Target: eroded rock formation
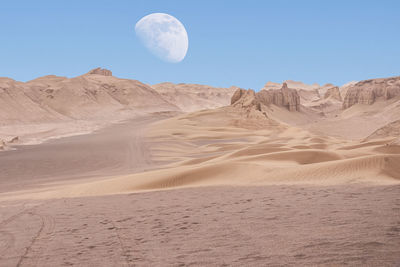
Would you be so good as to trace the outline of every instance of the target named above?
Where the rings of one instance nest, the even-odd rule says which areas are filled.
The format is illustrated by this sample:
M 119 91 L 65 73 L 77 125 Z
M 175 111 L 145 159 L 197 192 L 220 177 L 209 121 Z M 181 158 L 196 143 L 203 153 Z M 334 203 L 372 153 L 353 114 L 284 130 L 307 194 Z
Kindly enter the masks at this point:
M 342 101 L 342 98 L 340 92 L 339 87 L 336 86 L 328 88 L 325 94 L 324 93 L 324 98 L 326 99 L 330 97 L 339 101 Z
M 347 92 L 343 102 L 343 108 L 345 109 L 350 107 L 356 104 L 365 104 L 370 105 L 374 103 L 378 98 L 383 98 L 381 99 L 387 100 L 400 95 L 400 76 L 396 77 L 378 79 L 374 79 L 362 81 L 357 83 L 347 90 Z
M 285 107 L 290 111 L 300 111 L 300 97 L 298 93 L 295 89 L 289 89 L 286 83 L 283 83 L 282 88 L 278 89 L 262 90 L 256 93 L 250 89 L 249 90 L 239 89 L 235 92 L 231 99 L 231 104 L 235 106 L 248 107 L 254 107 L 259 110 L 261 110 L 261 105 L 265 105 L 268 106 L 272 104 L 279 106 Z
M 94 69 L 88 72 L 88 74 L 94 74 L 106 76 L 112 76 L 112 72 L 111 71 L 106 69 L 105 69 L 98 68 Z

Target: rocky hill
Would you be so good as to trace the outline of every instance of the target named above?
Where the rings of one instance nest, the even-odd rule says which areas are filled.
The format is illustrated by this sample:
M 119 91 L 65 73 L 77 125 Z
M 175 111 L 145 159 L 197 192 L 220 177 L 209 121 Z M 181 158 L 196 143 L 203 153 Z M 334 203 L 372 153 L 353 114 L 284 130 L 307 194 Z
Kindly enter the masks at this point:
M 112 76 L 111 71 L 97 68 L 84 75 L 73 78 L 60 77 L 52 75 L 42 77 L 25 83 L 6 78 L 0 78 L 0 117 L 2 124 L 25 122 L 35 123 L 40 122 L 74 119 L 74 120 L 118 117 L 120 113 L 133 112 L 179 111 L 179 108 L 165 100 L 159 93 L 149 86 L 135 80 L 121 79 Z

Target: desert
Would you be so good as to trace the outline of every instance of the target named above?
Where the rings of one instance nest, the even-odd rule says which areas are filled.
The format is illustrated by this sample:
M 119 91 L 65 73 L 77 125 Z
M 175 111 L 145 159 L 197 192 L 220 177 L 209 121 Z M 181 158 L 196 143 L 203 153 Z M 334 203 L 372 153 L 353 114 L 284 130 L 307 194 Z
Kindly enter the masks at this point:
M 0 237 L 0 262 L 2 266 L 46 266 L 91 265 L 103 266 L 162 265 L 298 265 L 394 265 L 399 262 L 400 158 L 399 130 L 400 100 L 400 77 L 357 82 L 347 87 L 310 85 L 285 81 L 272 88 L 268 84 L 257 92 L 234 87 L 222 88 L 201 85 L 146 85 L 137 81 L 115 78 L 110 71 L 98 68 L 76 78 L 48 76 L 24 83 L 2 78 L 1 113 L 4 119 L 0 131 L 2 139 L 0 157 Z M 19 111 L 14 103 L 29 102 L 31 109 Z M 77 97 L 82 105 L 65 101 Z M 16 88 L 22 88 L 24 95 L 17 94 Z M 198 87 L 207 89 L 195 95 Z

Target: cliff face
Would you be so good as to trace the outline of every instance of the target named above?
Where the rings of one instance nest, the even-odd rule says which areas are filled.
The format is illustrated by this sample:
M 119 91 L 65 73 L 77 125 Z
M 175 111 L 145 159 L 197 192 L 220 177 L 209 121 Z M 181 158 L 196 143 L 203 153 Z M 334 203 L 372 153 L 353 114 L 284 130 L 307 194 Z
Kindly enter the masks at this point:
M 237 90 L 234 94 L 231 99 L 231 105 L 238 107 L 249 109 L 247 108 L 254 108 L 257 110 L 261 111 L 261 104 L 257 96 L 258 92 L 257 95 L 254 90 L 251 89 L 247 90 L 241 89 L 237 89 Z
M 285 107 L 290 111 L 300 111 L 300 97 L 297 90 L 288 88 L 286 83 L 283 83 L 282 88 L 277 90 L 269 89 L 271 90 L 262 90 L 256 94 L 256 97 L 262 104 L 267 105 L 273 104 L 279 106 Z
M 273 103 L 279 106 L 280 105 L 287 107 L 290 111 L 299 111 L 300 109 L 300 97 L 298 94 L 297 90 L 288 88 L 286 83 L 284 83 L 281 89 L 281 92 L 272 92 L 276 95 L 282 95 L 282 100 L 276 101 Z
M 400 76 L 396 77 L 378 79 L 374 79 L 362 81 L 357 83 L 347 90 L 347 92 L 343 102 L 343 108 L 345 109 L 350 107 L 355 104 L 365 104 L 370 105 L 374 103 L 378 98 L 382 98 L 385 100 L 387 100 L 400 95 Z
M 261 105 L 265 105 L 267 106 L 273 104 L 279 106 L 285 107 L 290 111 L 300 111 L 300 97 L 296 90 L 288 88 L 286 83 L 284 83 L 281 89 L 262 90 L 256 93 L 252 90 L 248 90 L 238 89 L 234 94 L 231 99 L 231 104 L 235 106 L 248 107 L 254 106 L 256 109 L 261 110 Z

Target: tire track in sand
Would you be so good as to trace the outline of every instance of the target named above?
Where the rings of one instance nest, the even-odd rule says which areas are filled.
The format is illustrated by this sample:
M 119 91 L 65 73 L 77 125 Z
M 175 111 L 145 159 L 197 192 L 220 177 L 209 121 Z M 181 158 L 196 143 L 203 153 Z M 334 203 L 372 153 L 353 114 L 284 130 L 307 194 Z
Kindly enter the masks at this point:
M 32 239 L 30 243 L 25 249 L 24 253 L 20 258 L 16 266 L 18 267 L 22 265 L 25 260 L 29 258 L 30 265 L 36 266 L 38 261 L 45 250 L 41 247 L 38 251 L 34 251 L 33 248 L 37 241 L 42 238 L 45 239 L 52 239 L 55 226 L 55 222 L 53 217 L 48 215 L 44 215 L 33 211 L 28 213 L 33 216 L 39 217 L 40 221 L 40 225 L 39 229 L 36 233 Z M 33 254 L 30 258 L 29 254 Z

